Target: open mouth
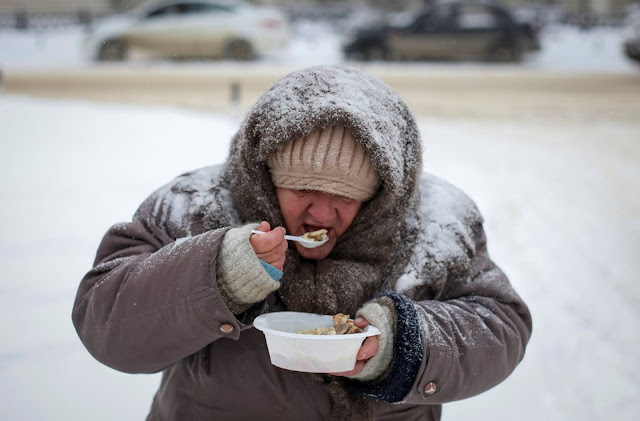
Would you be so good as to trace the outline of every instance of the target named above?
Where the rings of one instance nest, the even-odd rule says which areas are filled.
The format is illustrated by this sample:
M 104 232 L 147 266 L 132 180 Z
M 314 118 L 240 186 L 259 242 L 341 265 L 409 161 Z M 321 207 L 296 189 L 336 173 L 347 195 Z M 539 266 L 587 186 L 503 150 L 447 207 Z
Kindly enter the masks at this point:
M 302 225 L 304 231 L 301 235 L 308 232 L 312 232 L 317 231 L 321 229 L 325 229 L 328 231 L 327 235 L 331 238 L 333 232 L 331 227 L 324 226 L 320 226 L 305 224 Z

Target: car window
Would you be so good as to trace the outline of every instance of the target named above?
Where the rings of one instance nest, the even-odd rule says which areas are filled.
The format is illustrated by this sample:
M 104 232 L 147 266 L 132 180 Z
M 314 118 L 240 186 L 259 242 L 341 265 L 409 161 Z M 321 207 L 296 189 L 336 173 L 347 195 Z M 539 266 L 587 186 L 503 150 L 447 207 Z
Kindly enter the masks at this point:
M 453 8 L 449 5 L 442 5 L 436 7 L 430 12 L 419 17 L 412 26 L 414 30 L 419 32 L 439 30 L 447 29 L 451 27 L 453 20 Z
M 177 13 L 178 11 L 177 7 L 174 5 L 170 6 L 163 7 L 149 12 L 146 14 L 145 19 L 155 18 L 163 16 L 172 15 Z
M 498 24 L 496 17 L 492 10 L 484 6 L 480 5 L 465 4 L 460 6 L 457 22 L 458 29 L 485 29 L 496 28 Z
M 190 13 L 211 12 L 227 12 L 232 11 L 232 7 L 217 4 L 209 3 L 185 3 L 185 9 L 184 13 Z
M 184 3 L 178 3 L 167 6 L 151 11 L 146 15 L 146 19 L 151 19 L 161 17 L 181 15 L 193 13 L 212 12 L 227 12 L 232 11 L 231 7 L 225 5 L 221 5 L 210 3 L 186 2 Z

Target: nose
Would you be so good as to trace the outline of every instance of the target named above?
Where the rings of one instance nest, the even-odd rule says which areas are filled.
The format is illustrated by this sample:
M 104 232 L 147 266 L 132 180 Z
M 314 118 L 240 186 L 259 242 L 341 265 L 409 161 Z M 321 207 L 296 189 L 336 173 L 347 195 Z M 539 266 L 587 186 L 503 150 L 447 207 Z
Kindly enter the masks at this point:
M 328 222 L 335 218 L 336 214 L 336 210 L 330 195 L 320 194 L 316 194 L 312 199 L 311 203 L 308 209 L 309 214 L 319 223 L 317 224 L 323 224 Z

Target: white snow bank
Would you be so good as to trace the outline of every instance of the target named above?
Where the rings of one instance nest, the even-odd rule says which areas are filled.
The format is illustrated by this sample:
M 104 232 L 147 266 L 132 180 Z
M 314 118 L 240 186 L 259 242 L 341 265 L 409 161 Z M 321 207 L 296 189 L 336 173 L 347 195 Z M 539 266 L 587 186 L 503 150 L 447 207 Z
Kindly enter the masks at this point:
M 84 38 L 84 30 L 72 27 L 63 29 L 20 31 L 5 29 L 0 29 L 0 68 L 13 67 L 43 68 L 50 67 L 82 67 L 88 64 L 83 52 Z
M 623 44 L 628 34 L 628 28 L 617 28 L 597 27 L 590 30 L 582 30 L 576 27 L 564 26 L 549 26 L 541 34 L 542 51 L 527 56 L 524 65 L 527 69 L 547 71 L 588 72 L 632 72 L 637 73 L 640 69 L 640 65 L 625 56 L 623 48 Z
M 485 217 L 490 252 L 532 309 L 535 330 L 524 361 L 507 381 L 481 396 L 444 406 L 444 419 L 492 419 L 509 421 L 605 419 L 632 420 L 639 414 L 640 368 L 637 358 L 640 342 L 637 276 L 640 266 L 637 257 L 640 250 L 640 198 L 632 193 L 640 190 L 640 146 L 636 140 L 640 125 L 552 125 L 535 122 L 472 122 L 444 120 L 421 120 L 426 169 L 459 185 L 476 200 Z M 141 201 L 156 188 L 182 172 L 225 160 L 230 139 L 238 122 L 227 117 L 172 109 L 100 105 L 82 102 L 52 101 L 0 95 L 0 128 L 3 150 L 0 159 L 1 224 L 0 263 L 3 269 L 0 287 L 0 405 L 4 419 L 15 420 L 144 419 L 159 381 L 158 375 L 130 375 L 119 373 L 97 363 L 82 346 L 71 324 L 70 315 L 77 284 L 90 267 L 101 236 L 111 224 L 129 219 Z

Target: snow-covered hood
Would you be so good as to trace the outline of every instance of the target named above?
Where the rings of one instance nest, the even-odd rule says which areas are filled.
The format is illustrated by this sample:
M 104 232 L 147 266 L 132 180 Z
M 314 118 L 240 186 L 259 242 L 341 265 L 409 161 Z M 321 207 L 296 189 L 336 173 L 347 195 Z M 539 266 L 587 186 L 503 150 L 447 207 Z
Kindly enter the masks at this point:
M 362 216 L 371 222 L 392 212 L 396 217 L 405 213 L 411 196 L 414 195 L 422 166 L 420 137 L 415 120 L 407 106 L 397 93 L 381 80 L 354 67 L 339 65 L 313 67 L 292 73 L 277 82 L 261 97 L 250 111 L 233 140 L 226 170 L 238 209 L 245 220 L 258 220 L 265 217 L 265 211 L 274 221 L 280 220 L 279 213 L 267 164 L 269 155 L 291 140 L 308 134 L 316 129 L 341 124 L 351 128 L 357 140 L 365 145 L 369 151 L 373 164 L 380 174 L 382 181 L 381 191 L 363 207 L 353 227 L 358 231 Z
M 405 103 L 392 89 L 379 79 L 352 67 L 341 65 L 312 67 L 290 74 L 274 84 L 251 109 L 232 142 L 222 181 L 232 193 L 234 207 L 243 222 L 267 220 L 276 225 L 283 225 L 267 162 L 269 155 L 291 140 L 308 134 L 316 129 L 341 124 L 350 127 L 355 138 L 366 146 L 382 181 L 381 190 L 368 202 L 364 203 L 350 227 L 340 239 L 328 257 L 319 261 L 305 261 L 293 249 L 289 250 L 279 293 L 289 310 L 332 314 L 339 311 L 353 314 L 380 289 L 394 262 L 403 267 L 409 257 L 402 247 L 413 242 L 405 228 L 407 216 L 417 211 L 419 193 L 417 188 L 421 169 L 421 150 L 419 133 L 414 119 Z

